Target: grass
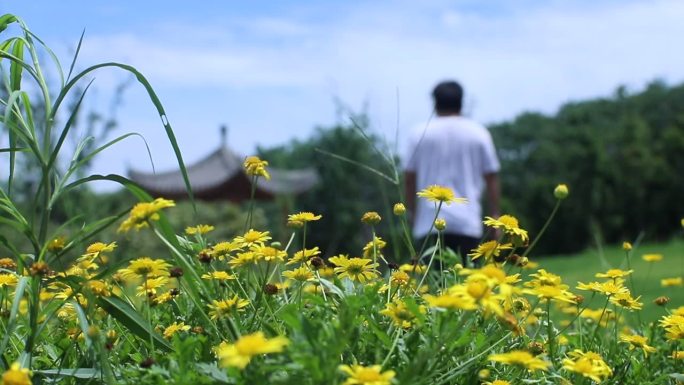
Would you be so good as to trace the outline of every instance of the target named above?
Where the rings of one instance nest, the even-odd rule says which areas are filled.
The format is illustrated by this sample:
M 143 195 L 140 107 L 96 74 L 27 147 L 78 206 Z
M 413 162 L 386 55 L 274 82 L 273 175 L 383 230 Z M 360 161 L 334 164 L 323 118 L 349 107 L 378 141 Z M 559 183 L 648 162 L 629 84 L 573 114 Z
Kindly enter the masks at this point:
M 684 290 L 680 287 L 661 287 L 660 280 L 664 278 L 684 277 L 684 240 L 679 239 L 660 243 L 645 243 L 637 246 L 631 252 L 631 267 L 634 271 L 632 278 L 634 286 L 635 295 L 642 295 L 641 301 L 645 304 L 642 316 L 645 321 L 652 321 L 661 317 L 666 312 L 654 311 L 652 306 L 646 306 L 659 296 L 668 296 L 671 300 L 668 308 L 673 308 L 684 305 Z M 627 270 L 626 254 L 619 245 L 590 249 L 578 254 L 549 256 L 536 259 L 540 264 L 540 268 L 562 276 L 564 283 L 568 284 L 573 292 L 589 297 L 591 294 L 574 289 L 578 281 L 585 283 L 602 279 L 595 278 L 595 274 L 613 268 L 619 268 Z M 642 260 L 642 254 L 661 253 L 664 257 L 662 261 L 649 263 Z M 603 305 L 598 303 L 604 300 L 600 299 L 590 305 L 594 308 Z

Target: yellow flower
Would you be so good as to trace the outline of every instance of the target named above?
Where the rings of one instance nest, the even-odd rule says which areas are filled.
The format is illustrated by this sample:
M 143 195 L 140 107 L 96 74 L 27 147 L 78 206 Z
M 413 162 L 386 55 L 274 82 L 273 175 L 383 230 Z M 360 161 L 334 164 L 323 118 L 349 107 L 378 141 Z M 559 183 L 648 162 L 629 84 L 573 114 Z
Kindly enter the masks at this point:
M 249 300 L 240 299 L 236 294 L 234 297 L 229 299 L 223 300 L 213 300 L 211 304 L 207 306 L 210 308 L 209 314 L 212 320 L 217 320 L 238 311 L 242 311 L 242 309 L 249 305 Z
M 367 212 L 362 215 L 361 222 L 362 222 L 369 225 L 373 225 L 378 224 L 381 220 L 381 216 L 376 212 L 374 211 L 370 211 L 372 212 Z
M 485 382 L 484 385 L 510 385 L 510 382 L 503 380 L 496 380 L 492 382 Z
M 234 268 L 238 268 L 246 265 L 252 263 L 256 264 L 258 262 L 257 255 L 251 251 L 243 252 L 232 258 L 228 262 L 229 265 Z
M 398 216 L 404 215 L 406 211 L 404 204 L 400 203 L 396 203 L 393 207 L 393 213 Z
M 623 284 L 609 281 L 601 283 L 597 282 L 593 282 L 586 284 L 579 282 L 578 283 L 577 289 L 582 290 L 588 290 L 603 294 L 603 295 L 610 296 L 627 291 L 629 290 L 621 285 Z
M 503 230 L 504 233 L 514 236 L 518 238 L 524 242 L 529 240 L 528 234 L 526 230 L 520 228 L 518 221 L 514 216 L 508 215 L 502 215 L 497 219 L 490 217 L 485 217 L 484 224 L 491 227 Z
M 215 228 L 214 226 L 205 224 L 201 224 L 196 226 L 190 227 L 186 227 L 185 232 L 188 235 L 193 235 L 197 234 L 202 235 L 210 232 L 214 230 Z
M 684 351 L 673 351 L 672 356 L 670 356 L 674 359 L 684 360 Z
M 87 247 L 86 252 L 86 254 L 93 255 L 98 255 L 102 253 L 111 252 L 113 252 L 116 247 L 117 247 L 116 242 L 114 242 L 107 244 L 100 242 L 95 242 Z
M 165 329 L 163 333 L 164 338 L 169 339 L 176 333 L 180 331 L 184 332 L 190 330 L 190 326 L 184 324 L 184 322 L 179 323 L 175 322 L 174 323 L 167 327 Z
M 442 186 L 436 185 L 432 185 L 417 193 L 417 196 L 421 197 L 433 202 L 441 202 L 449 206 L 452 203 L 464 203 L 468 200 L 464 198 L 457 198 L 454 193 L 450 188 Z
M 631 293 L 627 290 L 620 293 L 615 294 L 614 296 L 610 297 L 610 303 L 617 305 L 624 308 L 628 310 L 641 310 L 643 304 L 638 300 L 642 297 L 633 298 Z
M 636 335 L 630 335 L 622 334 L 620 337 L 620 342 L 630 343 L 629 349 L 632 350 L 635 348 L 639 348 L 643 350 L 645 357 L 650 353 L 654 352 L 658 349 L 648 345 L 648 339 L 642 336 Z
M 400 300 L 397 300 L 393 302 L 387 303 L 385 309 L 381 310 L 380 314 L 390 317 L 396 326 L 406 329 L 411 327 L 414 323 L 416 321 L 417 315 L 410 310 L 404 301 Z M 425 306 L 422 305 L 418 307 L 418 311 L 423 314 L 426 312 Z
M 612 279 L 621 278 L 625 277 L 629 275 L 634 271 L 632 270 L 624 271 L 620 269 L 610 269 L 605 273 L 596 273 L 595 276 L 597 278 L 607 278 Z
M 282 352 L 289 343 L 287 338 L 280 336 L 270 339 L 266 339 L 263 332 L 258 332 L 248 335 L 244 335 L 237 340 L 234 345 L 223 341 L 216 349 L 216 353 L 220 367 L 236 367 L 243 370 L 249 363 L 253 356 Z
M 504 364 L 520 366 L 526 368 L 528 371 L 545 370 L 552 364 L 533 355 L 529 352 L 521 350 L 514 350 L 507 353 L 496 354 L 490 355 L 488 359 L 495 362 L 500 362 Z
M 242 247 L 259 246 L 263 246 L 265 241 L 271 240 L 269 231 L 262 232 L 251 229 L 241 236 L 235 237 L 235 242 Z
M 525 293 L 535 295 L 539 298 L 542 298 L 548 300 L 553 300 L 566 303 L 575 303 L 574 299 L 575 297 L 572 293 L 562 288 L 567 285 L 562 285 L 560 286 L 540 286 L 529 289 L 522 290 Z
M 427 294 L 422 297 L 428 304 L 431 308 L 439 308 L 455 310 L 473 310 L 477 309 L 476 301 L 470 296 L 446 294 L 441 294 L 437 296 Z
M 3 373 L 1 385 L 31 385 L 32 383 L 30 379 L 31 374 L 29 370 L 25 368 L 21 368 L 20 364 L 15 362 L 11 365 L 10 369 Z
M 86 285 L 94 295 L 103 297 L 107 297 L 111 295 L 110 286 L 106 282 L 99 280 L 89 280 Z
M 171 265 L 161 259 L 156 259 L 154 260 L 148 257 L 141 257 L 130 262 L 127 268 L 120 269 L 119 272 L 124 279 L 129 279 L 141 277 L 149 277 L 168 276 L 168 270 Z
M 661 254 L 644 254 L 643 256 L 642 254 L 642 259 L 647 262 L 658 262 L 662 260 L 663 259 L 663 255 Z
M 132 208 L 129 216 L 120 226 L 118 230 L 120 232 L 126 232 L 133 228 L 140 230 L 141 228 L 148 227 L 150 221 L 157 221 L 160 217 L 158 212 L 162 209 L 175 206 L 175 202 L 171 200 L 167 200 L 162 198 L 158 198 L 151 202 L 142 202 L 137 204 Z
M 294 264 L 300 262 L 305 262 L 312 258 L 312 257 L 320 255 L 320 251 L 318 247 L 314 247 L 313 249 L 307 249 L 301 250 L 295 253 L 291 259 L 285 264 L 287 265 Z
M 391 284 L 394 286 L 403 286 L 407 285 L 410 281 L 410 276 L 405 272 L 400 270 L 392 273 L 390 280 Z
M 529 275 L 534 278 L 525 285 L 531 287 L 546 286 L 558 286 L 562 285 L 562 280 L 560 276 L 546 271 L 545 269 L 540 269 L 535 273 Z
M 569 353 L 570 358 L 563 359 L 563 369 L 580 374 L 585 377 L 589 378 L 597 383 L 601 382 L 612 375 L 612 369 L 607 365 L 599 354 L 590 351 L 585 353 L 580 350 L 575 350 Z
M 268 262 L 273 261 L 278 261 L 283 262 L 287 254 L 285 251 L 277 249 L 273 247 L 269 246 L 256 246 L 252 248 L 252 252 L 256 255 L 258 259 L 262 259 Z
M 373 241 L 367 243 L 363 248 L 363 258 L 372 258 L 375 251 L 379 255 L 381 250 L 386 247 L 387 243 L 380 237 L 375 236 Z
M 468 255 L 474 260 L 479 258 L 484 257 L 486 261 L 490 260 L 494 257 L 498 257 L 502 250 L 508 250 L 512 248 L 511 243 L 501 244 L 495 240 L 491 240 L 493 241 L 488 241 L 481 244 L 475 249 L 471 250 L 472 252 Z
M 382 372 L 382 367 L 379 365 L 374 365 L 367 367 L 359 365 L 347 366 L 349 365 L 340 365 L 338 368 L 348 376 L 347 380 L 342 385 L 390 385 L 392 380 L 396 375 L 394 371 L 390 370 Z
M 402 271 L 410 274 L 415 272 L 417 274 L 423 274 L 427 270 L 427 266 L 425 265 L 415 264 L 417 265 L 411 264 L 402 264 L 398 269 Z
M 664 328 L 666 332 L 666 337 L 672 341 L 676 341 L 684 338 L 684 316 L 677 314 L 673 314 L 663 317 L 659 322 L 660 326 Z
M 227 255 L 231 253 L 242 249 L 241 245 L 237 242 L 220 242 L 212 247 L 211 251 L 211 255 L 216 258 L 223 260 Z
M 340 279 L 347 277 L 353 281 L 358 281 L 363 283 L 367 280 L 371 280 L 378 277 L 378 272 L 374 269 L 379 265 L 376 263 L 372 263 L 372 259 L 360 258 L 351 258 L 344 261 L 338 261 L 342 263 L 333 269 Z
M 682 286 L 683 282 L 682 277 L 678 277 L 674 278 L 667 278 L 661 279 L 661 286 L 663 287 Z
M 164 276 L 160 276 L 153 278 L 148 278 L 138 287 L 137 292 L 137 296 L 152 296 L 156 295 L 158 290 L 163 288 L 167 286 L 169 282 L 169 278 Z
M 66 239 L 64 236 L 60 236 L 53 239 L 48 243 L 47 247 L 48 251 L 54 252 L 58 252 L 62 250 L 63 250 L 66 245 Z
M 624 241 L 622 245 L 622 249 L 625 251 L 631 251 L 633 247 L 631 243 Z
M 298 281 L 303 282 L 307 281 L 312 280 L 314 276 L 312 272 L 304 266 L 300 267 L 290 271 L 286 271 L 282 273 L 283 276 L 289 279 Z
M 0 275 L 0 288 L 11 287 L 13 287 L 17 285 L 18 279 L 16 275 L 11 273 L 3 273 L 1 274 Z
M 297 227 L 301 227 L 306 223 L 312 221 L 318 221 L 323 217 L 320 215 L 315 215 L 310 212 L 300 212 L 300 213 L 288 215 L 288 219 L 287 221 L 289 226 Z
M 256 156 L 247 156 L 243 164 L 246 174 L 252 176 L 263 176 L 266 180 L 270 180 L 270 175 L 266 169 L 266 166 L 268 166 L 268 162 L 263 160 Z
M 224 281 L 231 280 L 235 279 L 235 275 L 229 274 L 228 272 L 224 271 L 214 271 L 216 272 L 211 272 L 203 274 L 201 277 L 202 279 L 211 280 Z

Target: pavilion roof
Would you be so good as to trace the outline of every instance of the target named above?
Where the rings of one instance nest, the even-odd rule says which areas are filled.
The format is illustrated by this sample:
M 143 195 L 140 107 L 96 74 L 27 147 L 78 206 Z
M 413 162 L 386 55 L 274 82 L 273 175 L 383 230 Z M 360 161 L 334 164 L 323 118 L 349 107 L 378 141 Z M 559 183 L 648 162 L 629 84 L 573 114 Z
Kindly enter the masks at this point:
M 238 155 L 227 147 L 223 145 L 203 159 L 187 167 L 188 178 L 194 194 L 200 197 L 206 192 L 212 191 L 214 195 L 224 187 L 230 190 L 231 184 L 244 183 L 245 177 L 249 181 L 243 169 L 244 157 Z M 319 180 L 316 170 L 312 168 L 292 170 L 288 170 L 268 167 L 271 179 L 257 178 L 257 194 L 263 196 L 272 196 L 282 194 L 299 194 L 313 187 Z M 130 179 L 137 183 L 154 195 L 173 197 L 181 196 L 186 194 L 186 187 L 179 168 L 164 172 L 152 173 L 129 169 L 128 174 Z

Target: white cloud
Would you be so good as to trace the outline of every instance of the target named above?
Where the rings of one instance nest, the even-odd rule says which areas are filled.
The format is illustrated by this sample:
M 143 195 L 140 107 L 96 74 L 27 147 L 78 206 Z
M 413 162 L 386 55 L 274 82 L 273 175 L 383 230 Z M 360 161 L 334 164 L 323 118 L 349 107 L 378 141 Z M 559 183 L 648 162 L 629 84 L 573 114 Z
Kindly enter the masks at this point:
M 175 109 L 171 115 L 188 124 L 193 121 L 209 124 L 229 119 L 242 125 L 234 135 L 244 148 L 259 142 L 271 146 L 296 133 L 301 137 L 313 124 L 330 122 L 333 95 L 358 107 L 365 98 L 370 102 L 372 119 L 393 139 L 397 107 L 404 125 L 422 120 L 430 114 L 429 91 L 436 81 L 449 77 L 459 78 L 466 87 L 469 109 L 475 117 L 486 122 L 510 118 L 522 110 L 552 111 L 564 101 L 607 94 L 620 84 L 638 88 L 646 81 L 659 77 L 672 81 L 684 80 L 684 53 L 672 44 L 673 39 L 684 34 L 684 3 L 676 0 L 661 0 L 644 2 L 567 3 L 563 2 L 529 3 L 519 9 L 509 7 L 500 12 L 473 11 L 473 1 L 465 8 L 445 2 L 358 3 L 348 4 L 343 12 L 316 18 L 293 15 L 267 15 L 253 19 L 233 17 L 221 25 L 213 24 L 175 28 L 168 22 L 153 25 L 149 30 L 86 37 L 82 59 L 87 62 L 97 62 L 111 59 L 130 62 L 148 76 Z M 215 93 L 224 97 L 230 90 L 245 97 L 241 100 L 223 100 L 225 104 L 243 108 L 207 109 L 193 102 L 192 93 Z M 248 128 L 250 119 L 260 124 L 258 137 L 241 135 L 240 128 Z M 187 145 L 188 151 L 195 155 L 208 152 L 203 146 Z M 115 80 L 104 74 L 105 85 Z M 153 116 L 144 121 L 156 124 Z M 401 103 L 396 105 L 397 89 Z M 261 108 L 263 116 L 254 116 Z

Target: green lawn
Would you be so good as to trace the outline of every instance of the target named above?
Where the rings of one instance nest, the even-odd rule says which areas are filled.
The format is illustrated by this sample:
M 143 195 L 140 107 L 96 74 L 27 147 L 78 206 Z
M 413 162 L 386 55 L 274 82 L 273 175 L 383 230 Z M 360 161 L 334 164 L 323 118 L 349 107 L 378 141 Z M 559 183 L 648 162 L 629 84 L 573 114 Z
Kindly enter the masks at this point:
M 631 267 L 634 271 L 632 278 L 635 291 L 634 296 L 642 296 L 641 300 L 644 304 L 642 318 L 648 322 L 660 318 L 665 312 L 651 303 L 657 296 L 666 296 L 670 298 L 669 309 L 684 305 L 684 287 L 661 287 L 660 279 L 665 278 L 684 277 L 684 240 L 680 239 L 663 243 L 647 243 L 636 246 L 631 253 Z M 579 254 L 532 258 L 536 262 L 541 263 L 539 267 L 551 272 L 562 276 L 564 282 L 570 286 L 571 291 L 589 298 L 592 294 L 575 289 L 577 282 L 604 281 L 593 276 L 597 273 L 606 271 L 611 268 L 619 268 L 627 270 L 626 254 L 619 245 L 603 247 L 601 250 L 594 248 Z M 661 253 L 665 258 L 659 262 L 646 262 L 642 260 L 642 254 Z M 596 298 L 591 304 L 592 308 L 603 307 L 604 299 Z

